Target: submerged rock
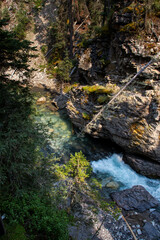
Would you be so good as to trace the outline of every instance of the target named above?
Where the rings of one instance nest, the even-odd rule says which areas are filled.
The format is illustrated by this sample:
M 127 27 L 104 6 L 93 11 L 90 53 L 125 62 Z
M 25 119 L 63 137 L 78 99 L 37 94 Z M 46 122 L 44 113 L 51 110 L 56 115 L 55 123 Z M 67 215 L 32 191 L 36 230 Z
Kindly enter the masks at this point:
M 105 185 L 107 188 L 118 189 L 119 188 L 119 184 L 116 182 L 112 181 L 110 182 Z
M 112 193 L 111 196 L 113 199 L 117 204 L 117 205 L 123 209 L 128 211 L 133 210 L 140 212 L 143 212 L 151 208 L 157 207 L 159 205 L 159 201 L 154 198 L 145 188 L 139 185 L 135 186 L 130 189 L 125 190 L 118 192 Z

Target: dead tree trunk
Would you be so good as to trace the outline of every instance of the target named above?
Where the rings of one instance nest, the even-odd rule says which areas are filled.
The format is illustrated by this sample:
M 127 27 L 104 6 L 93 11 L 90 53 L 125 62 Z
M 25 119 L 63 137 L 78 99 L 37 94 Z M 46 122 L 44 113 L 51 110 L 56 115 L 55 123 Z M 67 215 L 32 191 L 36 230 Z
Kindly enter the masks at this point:
M 69 56 L 72 60 L 73 56 L 73 34 L 74 36 L 73 27 L 73 5 L 72 0 L 68 0 L 68 11 L 69 27 L 69 35 L 70 41 L 69 52 Z

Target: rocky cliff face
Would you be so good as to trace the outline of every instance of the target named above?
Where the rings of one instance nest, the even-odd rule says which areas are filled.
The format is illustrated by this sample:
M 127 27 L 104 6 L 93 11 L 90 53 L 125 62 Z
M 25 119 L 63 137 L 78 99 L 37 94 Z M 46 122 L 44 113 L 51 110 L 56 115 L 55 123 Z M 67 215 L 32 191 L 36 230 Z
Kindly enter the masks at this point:
M 130 86 L 117 98 L 109 105 L 105 108 L 101 115 L 86 128 L 84 127 L 98 111 L 101 107 L 102 103 L 97 101 L 99 95 L 94 92 L 86 94 L 81 86 L 74 89 L 71 94 L 71 98 L 67 104 L 68 113 L 73 123 L 80 128 L 84 129 L 88 133 L 95 137 L 98 137 L 110 139 L 124 149 L 127 154 L 133 154 L 130 158 L 125 158 L 128 163 L 136 170 L 147 176 L 154 177 L 160 177 L 160 80 L 160 63 L 159 60 L 151 64 L 144 72 L 139 75 L 134 84 Z M 104 86 L 107 83 L 115 84 L 120 88 L 151 59 L 158 55 L 160 48 L 160 43 L 158 42 L 160 34 L 160 30 L 158 26 L 160 22 L 160 18 L 154 16 L 153 23 L 154 27 L 150 33 L 131 34 L 125 30 L 125 26 L 132 23 L 132 15 L 121 11 L 114 14 L 112 21 L 112 31 L 109 38 L 104 40 L 96 40 L 84 53 L 80 59 L 79 68 L 75 75 L 81 81 L 93 83 L 97 83 Z M 105 53 L 107 61 L 102 67 L 101 56 Z M 108 99 L 111 99 L 113 94 L 108 95 Z M 103 104 L 105 104 L 108 102 L 107 97 Z M 146 168 L 143 167 L 145 164 Z

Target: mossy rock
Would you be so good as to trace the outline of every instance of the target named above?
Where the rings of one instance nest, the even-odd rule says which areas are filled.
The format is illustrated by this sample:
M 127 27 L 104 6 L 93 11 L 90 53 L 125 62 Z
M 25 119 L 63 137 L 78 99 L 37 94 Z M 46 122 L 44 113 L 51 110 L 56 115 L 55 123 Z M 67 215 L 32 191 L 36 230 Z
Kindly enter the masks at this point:
M 126 26 L 121 27 L 120 32 L 127 32 L 131 33 L 132 31 L 132 33 L 137 31 L 138 30 L 138 26 L 137 22 L 133 22 L 131 23 L 124 25 Z
M 23 226 L 18 224 L 14 224 L 12 225 L 8 225 L 4 226 L 6 227 L 6 234 L 0 238 L 2 240 L 27 240 L 26 234 L 25 230 Z
M 106 95 L 100 95 L 97 99 L 98 103 L 102 104 L 103 103 L 107 101 L 108 100 L 108 96 Z
M 83 112 L 82 115 L 83 118 L 87 120 L 90 120 L 90 117 L 87 113 Z
M 114 91 L 110 88 L 105 87 L 103 86 L 97 85 L 94 85 L 90 86 L 85 86 L 84 85 L 83 90 L 89 94 L 92 93 L 104 93 L 109 94 L 113 92 Z
M 80 85 L 77 83 L 73 83 L 75 84 L 65 86 L 64 90 L 63 88 L 64 93 L 66 93 L 70 92 L 73 88 L 76 88 Z

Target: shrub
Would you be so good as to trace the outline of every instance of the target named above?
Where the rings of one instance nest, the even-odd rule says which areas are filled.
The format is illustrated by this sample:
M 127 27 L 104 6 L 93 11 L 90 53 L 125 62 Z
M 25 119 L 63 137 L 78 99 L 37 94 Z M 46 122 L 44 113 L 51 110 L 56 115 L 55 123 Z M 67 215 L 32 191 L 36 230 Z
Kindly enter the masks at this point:
M 4 8 L 2 12 L 2 18 L 6 19 L 8 21 L 10 18 L 10 16 L 8 8 Z
M 30 22 L 30 20 L 27 15 L 27 12 L 21 8 L 18 12 L 17 11 L 16 18 L 18 23 L 15 27 L 14 30 L 15 34 L 18 39 L 24 39 L 26 35 L 26 33 L 25 33 L 27 29 L 27 27 Z
M 12 225 L 7 225 L 5 226 L 6 232 L 6 234 L 0 238 L 2 239 L 0 240 L 27 240 L 26 233 L 26 232 L 23 226 L 22 226 L 18 224 L 10 224 Z
M 71 177 L 75 180 L 75 182 L 79 183 L 83 183 L 88 176 L 89 178 L 89 176 L 91 172 L 91 168 L 90 164 L 85 157 L 81 151 L 80 152 L 76 152 L 75 155 L 71 155 L 70 159 L 66 166 L 67 175 Z
M 67 228 L 68 220 L 67 216 L 65 212 L 56 208 L 51 202 L 49 198 L 45 197 L 41 197 L 37 194 L 33 192 L 27 193 L 29 192 L 22 192 L 19 196 L 15 198 L 11 196 L 3 202 L 1 200 L 1 211 L 5 213 L 7 223 L 11 226 L 14 224 L 20 224 L 25 227 L 27 234 L 31 237 L 28 239 L 37 239 L 38 235 L 38 239 L 57 240 L 68 240 L 68 232 Z M 24 231 L 21 226 L 21 232 L 24 233 Z M 16 239 L 19 240 L 21 239 Z
M 34 0 L 34 6 L 36 10 L 40 10 L 42 7 L 44 3 L 43 2 L 45 1 L 41 0 Z
M 80 152 L 76 152 L 75 155 L 72 155 L 71 153 L 70 159 L 66 165 L 60 165 L 58 164 L 54 165 L 54 170 L 55 174 L 59 176 L 64 179 L 69 177 L 73 179 L 73 183 L 77 183 L 80 184 L 84 182 L 86 178 L 90 176 L 91 172 L 91 168 L 90 164 L 81 151 Z
M 159 13 L 160 9 L 160 1 L 158 0 L 154 0 L 153 5 L 152 3 L 152 8 L 155 13 L 155 14 Z
M 47 52 L 47 45 L 43 45 L 41 48 L 41 52 L 43 53 L 44 56 Z
M 66 53 L 66 55 L 64 59 L 65 60 L 60 61 L 58 64 L 56 72 L 57 72 L 57 78 L 62 81 L 69 81 L 71 80 L 70 75 L 70 71 L 72 67 L 72 63 L 68 56 L 68 53 Z
M 83 118 L 87 120 L 90 120 L 90 118 L 89 114 L 88 114 L 84 112 L 83 111 L 82 116 Z

